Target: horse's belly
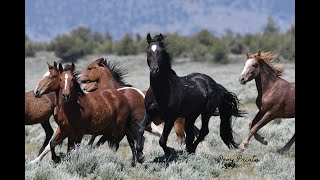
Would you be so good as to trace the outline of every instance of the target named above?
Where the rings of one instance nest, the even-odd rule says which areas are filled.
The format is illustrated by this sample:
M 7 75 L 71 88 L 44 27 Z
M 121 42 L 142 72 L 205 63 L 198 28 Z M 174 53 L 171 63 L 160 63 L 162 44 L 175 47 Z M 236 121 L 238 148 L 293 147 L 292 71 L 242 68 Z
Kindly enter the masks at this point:
M 51 107 L 45 106 L 39 107 L 41 106 L 34 106 L 32 107 L 26 108 L 25 117 L 25 125 L 30 125 L 40 123 L 46 120 L 48 120 L 53 113 L 53 109 L 52 111 Z

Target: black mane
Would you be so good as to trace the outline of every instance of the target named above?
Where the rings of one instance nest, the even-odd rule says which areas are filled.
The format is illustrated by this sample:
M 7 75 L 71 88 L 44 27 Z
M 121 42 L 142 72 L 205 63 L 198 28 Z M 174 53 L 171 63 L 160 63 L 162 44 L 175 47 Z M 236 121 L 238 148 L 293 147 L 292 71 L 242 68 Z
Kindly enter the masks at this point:
M 102 63 L 111 73 L 116 82 L 121 86 L 132 87 L 132 85 L 131 85 L 126 82 L 125 82 L 124 78 L 128 73 L 126 69 L 120 66 L 119 62 L 102 61 L 104 62 Z

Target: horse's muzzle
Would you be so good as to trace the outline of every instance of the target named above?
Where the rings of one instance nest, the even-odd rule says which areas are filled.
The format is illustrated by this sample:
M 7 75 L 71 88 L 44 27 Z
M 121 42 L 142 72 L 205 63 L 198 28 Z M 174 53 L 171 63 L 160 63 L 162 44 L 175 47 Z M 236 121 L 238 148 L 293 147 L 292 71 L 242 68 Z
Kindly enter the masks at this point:
M 150 68 L 150 73 L 151 75 L 155 75 L 159 73 L 159 67 L 154 67 L 156 68 Z
M 68 102 L 70 98 L 70 94 L 64 94 L 62 95 L 62 99 L 64 102 Z
M 239 80 L 240 84 L 245 85 L 246 83 L 246 82 L 245 78 L 239 78 Z
M 40 92 L 40 91 L 36 89 L 35 91 L 34 89 L 34 95 L 35 97 L 40 98 L 41 97 Z

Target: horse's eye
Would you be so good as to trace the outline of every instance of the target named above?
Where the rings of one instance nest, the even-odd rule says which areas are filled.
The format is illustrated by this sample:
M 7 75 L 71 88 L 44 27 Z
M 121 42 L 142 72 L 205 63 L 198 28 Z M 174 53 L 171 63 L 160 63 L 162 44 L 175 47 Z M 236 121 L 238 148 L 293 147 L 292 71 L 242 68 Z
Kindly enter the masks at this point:
M 256 68 L 257 66 L 258 68 L 258 64 L 253 64 L 252 66 Z

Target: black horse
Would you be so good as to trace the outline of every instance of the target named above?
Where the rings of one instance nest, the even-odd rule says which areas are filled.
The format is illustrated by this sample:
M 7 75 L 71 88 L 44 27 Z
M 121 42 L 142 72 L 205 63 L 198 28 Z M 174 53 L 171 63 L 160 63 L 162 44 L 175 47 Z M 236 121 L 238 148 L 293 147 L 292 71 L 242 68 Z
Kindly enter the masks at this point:
M 153 38 L 148 33 L 147 38 L 148 45 L 146 50 L 147 54 L 147 62 L 150 69 L 150 86 L 145 97 L 145 107 L 146 111 L 145 116 L 137 133 L 137 145 L 138 161 L 141 162 L 143 158 L 142 149 L 143 151 L 143 135 L 145 125 L 151 122 L 152 117 L 159 115 L 165 120 L 164 128 L 159 143 L 168 158 L 171 154 L 171 149 L 166 145 L 168 136 L 173 126 L 174 122 L 177 117 L 185 117 L 186 147 L 188 153 L 194 153 L 198 144 L 203 140 L 205 136 L 209 133 L 208 124 L 210 117 L 214 115 L 218 107 L 221 121 L 220 128 L 220 135 L 224 143 L 230 148 L 237 148 L 238 144 L 234 142 L 231 125 L 232 121 L 232 116 L 238 117 L 242 117 L 244 112 L 238 109 L 239 101 L 235 94 L 226 90 L 222 85 L 216 83 L 212 78 L 207 75 L 199 73 L 192 73 L 186 76 L 180 77 L 171 68 L 172 59 L 170 55 L 166 50 L 163 34 L 158 35 Z M 194 134 L 193 127 L 196 119 L 201 113 L 202 125 L 199 136 L 194 142 Z

